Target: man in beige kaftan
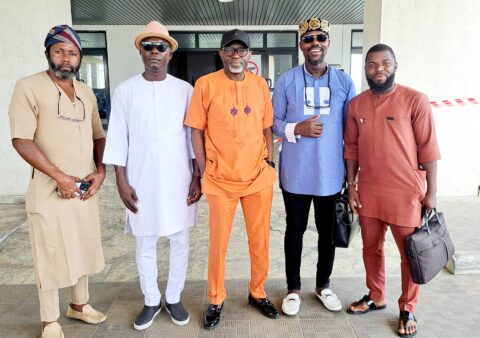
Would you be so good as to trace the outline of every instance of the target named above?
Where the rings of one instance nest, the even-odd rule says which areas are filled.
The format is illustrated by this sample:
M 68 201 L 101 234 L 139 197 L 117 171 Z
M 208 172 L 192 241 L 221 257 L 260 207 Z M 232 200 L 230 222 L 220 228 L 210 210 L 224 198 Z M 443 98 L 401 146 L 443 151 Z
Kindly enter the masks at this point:
M 72 301 L 66 313 L 67 317 L 79 319 L 92 324 L 98 324 L 106 319 L 105 315 L 93 309 L 88 303 L 88 274 L 100 272 L 104 267 L 99 219 L 97 193 L 105 177 L 105 168 L 101 161 L 105 144 L 105 137 L 100 120 L 95 96 L 90 88 L 73 78 L 80 67 L 82 51 L 78 34 L 66 24 L 52 27 L 45 40 L 45 54 L 49 63 L 49 69 L 17 81 L 9 110 L 12 144 L 17 151 L 32 167 L 31 178 L 26 198 L 26 205 L 35 271 L 40 303 L 40 316 L 43 323 L 42 337 L 64 337 L 58 321 L 60 315 L 58 289 L 71 286 Z M 92 183 L 87 191 L 82 193 L 76 183 L 82 181 Z

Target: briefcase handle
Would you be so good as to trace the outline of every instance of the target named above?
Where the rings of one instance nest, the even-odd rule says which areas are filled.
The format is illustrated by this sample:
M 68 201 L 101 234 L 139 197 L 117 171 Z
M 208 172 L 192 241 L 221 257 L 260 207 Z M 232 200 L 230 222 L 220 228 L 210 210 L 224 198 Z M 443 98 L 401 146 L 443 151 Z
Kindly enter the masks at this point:
M 429 220 L 433 215 L 437 214 L 437 212 L 436 208 L 431 209 L 428 213 L 426 209 L 427 208 L 422 208 L 422 212 L 423 224 L 425 224 L 429 236 L 431 233 L 429 225 Z

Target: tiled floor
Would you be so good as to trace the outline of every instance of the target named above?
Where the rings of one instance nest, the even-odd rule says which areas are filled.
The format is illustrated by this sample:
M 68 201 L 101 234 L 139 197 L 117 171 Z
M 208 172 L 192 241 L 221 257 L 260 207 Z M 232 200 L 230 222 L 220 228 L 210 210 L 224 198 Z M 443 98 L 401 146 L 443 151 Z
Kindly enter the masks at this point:
M 173 325 L 164 310 L 149 331 L 137 332 L 132 329 L 132 321 L 142 306 L 142 301 L 134 258 L 134 240 L 130 235 L 123 235 L 124 210 L 116 190 L 113 171 L 109 168 L 108 177 L 100 194 L 102 235 L 106 266 L 102 273 L 91 278 L 91 302 L 101 310 L 107 311 L 109 318 L 107 322 L 98 326 L 91 326 L 61 318 L 67 337 L 112 337 L 203 336 L 302 337 L 394 337 L 397 312 L 396 300 L 399 292 L 399 258 L 392 236 L 388 235 L 385 247 L 387 275 L 389 279 L 389 306 L 387 310 L 361 316 L 350 316 L 344 312 L 333 314 L 325 310 L 311 293 L 316 261 L 316 231 L 312 216 L 304 238 L 302 273 L 306 293 L 303 298 L 302 310 L 298 317 L 290 318 L 283 316 L 277 321 L 265 319 L 246 304 L 250 268 L 246 233 L 240 207 L 237 211 L 227 257 L 226 275 L 229 294 L 221 324 L 213 333 L 203 330 L 200 324 L 206 305 L 206 286 L 208 238 L 208 210 L 204 199 L 200 202 L 198 224 L 191 232 L 190 261 L 186 286 L 183 299 L 191 314 L 191 322 L 187 327 L 179 328 Z M 23 204 L 0 204 L 0 242 L 0 337 L 34 337 L 39 331 L 39 315 L 28 233 Z M 423 288 L 417 314 L 419 318 L 419 337 L 480 337 L 480 332 L 476 325 L 480 319 L 480 275 L 451 275 L 443 271 L 433 282 Z M 480 197 L 442 197 L 438 199 L 438 209 L 444 211 L 451 236 L 459 252 L 480 252 Z M 332 285 L 345 305 L 361 297 L 365 292 L 360 238 L 356 238 L 351 248 L 337 250 L 332 280 Z M 283 247 L 285 217 L 281 192 L 275 187 L 272 211 L 269 280 L 266 287 L 270 297 L 279 307 L 285 291 Z M 158 251 L 159 280 L 164 283 L 168 268 L 168 240 L 160 239 Z M 62 309 L 66 308 L 68 290 L 62 290 Z M 5 239 L 5 235 L 23 223 L 21 227 Z
M 228 295 L 219 325 L 214 331 L 206 331 L 201 326 L 201 320 L 207 304 L 205 281 L 187 281 L 185 290 L 182 297 L 184 304 L 190 313 L 191 321 L 186 327 L 175 326 L 170 320 L 168 313 L 163 309 L 150 328 L 140 332 L 133 329 L 132 323 L 142 306 L 142 299 L 137 282 L 91 283 L 91 303 L 97 308 L 107 313 L 108 317 L 107 321 L 97 326 L 85 324 L 67 318 L 62 314 L 60 321 L 67 337 L 260 337 L 395 337 L 398 312 L 396 302 L 400 287 L 398 278 L 389 278 L 388 283 L 388 309 L 359 316 L 349 315 L 344 311 L 334 313 L 327 311 L 313 294 L 314 279 L 305 279 L 301 310 L 298 316 L 292 317 L 281 316 L 278 320 L 267 319 L 247 304 L 248 280 L 227 280 Z M 417 310 L 419 337 L 480 337 L 478 310 L 480 306 L 480 287 L 477 276 L 455 276 L 443 274 L 422 289 L 419 305 Z M 36 337 L 40 329 L 37 300 L 35 287 L 31 285 L 0 286 L 0 337 Z M 354 277 L 344 278 L 333 278 L 332 285 L 345 306 L 349 303 L 361 297 L 365 291 L 363 278 Z M 266 286 L 270 298 L 279 308 L 284 294 L 284 279 L 270 279 Z M 69 301 L 69 291 L 64 289 L 61 293 L 61 308 L 63 313 Z M 164 290 L 164 282 L 160 285 Z

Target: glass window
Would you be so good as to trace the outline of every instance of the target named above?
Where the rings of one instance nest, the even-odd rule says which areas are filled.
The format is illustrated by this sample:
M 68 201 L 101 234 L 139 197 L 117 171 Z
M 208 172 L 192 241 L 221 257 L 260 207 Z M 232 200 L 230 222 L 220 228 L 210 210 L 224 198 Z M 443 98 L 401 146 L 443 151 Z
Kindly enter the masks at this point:
M 211 48 L 220 49 L 222 34 L 220 33 L 200 33 L 199 36 L 199 48 Z
M 105 32 L 79 32 L 80 37 L 82 46 L 82 48 L 106 48 L 106 41 Z
M 286 32 L 284 33 L 267 33 L 267 47 L 271 48 L 280 47 L 297 47 L 296 34 L 295 32 Z
M 195 34 L 193 33 L 175 33 L 171 35 L 178 43 L 179 48 L 195 48 Z
M 356 93 L 360 93 L 361 92 L 361 88 L 363 71 L 363 59 L 362 54 L 351 54 L 351 67 L 350 74 L 354 83 Z
M 363 31 L 353 30 L 351 36 L 351 51 L 350 70 L 350 74 L 354 83 L 355 88 L 357 93 L 360 93 L 361 91 L 363 72 Z
M 280 75 L 292 67 L 292 60 L 293 56 L 290 54 L 269 54 L 269 60 L 268 79 L 270 79 L 269 84 L 270 88 L 274 88 L 276 81 Z
M 251 48 L 262 48 L 264 47 L 263 40 L 263 33 L 248 33 L 250 38 L 251 44 Z
M 110 109 L 110 100 L 109 98 L 107 77 L 105 65 L 106 65 L 106 51 L 97 52 L 86 49 L 84 49 L 83 54 L 82 64 L 78 74 L 78 79 L 91 87 L 97 99 L 98 107 L 103 126 L 107 126 L 107 120 Z
M 362 48 L 363 46 L 363 31 L 352 31 L 352 36 L 351 47 L 354 48 Z
M 104 59 L 103 55 L 84 55 L 81 68 L 79 72 L 79 78 L 89 86 L 93 89 L 105 89 L 105 80 Z

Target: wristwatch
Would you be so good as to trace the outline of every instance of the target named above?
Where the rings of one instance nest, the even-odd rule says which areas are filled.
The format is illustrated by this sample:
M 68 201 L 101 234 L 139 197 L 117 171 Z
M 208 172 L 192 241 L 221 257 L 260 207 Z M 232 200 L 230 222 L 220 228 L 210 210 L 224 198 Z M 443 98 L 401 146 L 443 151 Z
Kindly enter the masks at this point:
M 267 160 L 266 159 L 267 164 L 271 166 L 271 167 L 275 169 L 275 162 Z

